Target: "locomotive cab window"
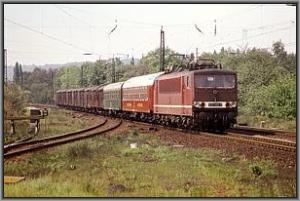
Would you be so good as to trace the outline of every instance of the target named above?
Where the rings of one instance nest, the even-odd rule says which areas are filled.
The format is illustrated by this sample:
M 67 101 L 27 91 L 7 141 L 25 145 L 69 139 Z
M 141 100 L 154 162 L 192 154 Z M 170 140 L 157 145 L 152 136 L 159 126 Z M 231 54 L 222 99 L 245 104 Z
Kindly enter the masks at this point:
M 234 88 L 235 86 L 235 76 L 233 75 L 199 75 L 195 76 L 195 87 L 198 88 Z

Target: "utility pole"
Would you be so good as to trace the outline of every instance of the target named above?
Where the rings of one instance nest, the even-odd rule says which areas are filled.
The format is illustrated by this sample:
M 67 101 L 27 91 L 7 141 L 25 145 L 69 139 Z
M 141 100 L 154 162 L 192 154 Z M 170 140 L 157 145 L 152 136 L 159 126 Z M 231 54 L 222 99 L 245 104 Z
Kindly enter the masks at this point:
M 54 86 L 54 75 L 53 70 L 51 70 L 51 74 L 52 86 L 52 96 L 53 98 L 55 96 L 54 89 L 55 91 Z M 53 103 L 53 101 L 56 101 L 52 99 L 51 103 Z M 46 125 L 46 119 L 45 121 L 45 127 Z
M 116 79 L 115 70 L 115 64 L 114 55 L 113 53 L 112 64 L 112 83 L 115 83 Z
M 83 63 L 81 66 L 80 82 L 81 87 L 83 87 Z
M 164 71 L 165 59 L 165 37 L 163 29 L 163 26 L 161 26 L 160 41 L 160 71 Z
M 7 49 L 4 49 L 4 76 L 5 74 L 4 80 L 4 84 L 7 84 Z

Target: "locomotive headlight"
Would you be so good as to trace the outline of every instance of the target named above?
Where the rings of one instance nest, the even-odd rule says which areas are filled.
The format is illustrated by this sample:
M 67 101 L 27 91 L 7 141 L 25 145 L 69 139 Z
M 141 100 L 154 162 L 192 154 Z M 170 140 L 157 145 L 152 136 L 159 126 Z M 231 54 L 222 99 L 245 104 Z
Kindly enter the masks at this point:
M 200 108 L 204 108 L 205 106 L 205 102 L 203 102 L 195 101 L 194 104 L 194 106 Z
M 236 107 L 236 102 L 234 101 L 229 101 L 231 102 L 226 102 L 226 107 L 232 107 L 230 108 Z

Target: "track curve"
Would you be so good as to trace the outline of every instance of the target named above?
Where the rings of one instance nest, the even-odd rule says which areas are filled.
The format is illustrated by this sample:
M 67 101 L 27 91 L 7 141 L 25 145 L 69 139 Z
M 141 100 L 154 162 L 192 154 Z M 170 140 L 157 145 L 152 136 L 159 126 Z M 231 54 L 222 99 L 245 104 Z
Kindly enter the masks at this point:
M 9 150 L 4 153 L 4 158 L 9 158 L 13 157 L 18 156 L 25 153 L 36 151 L 47 148 L 52 147 L 63 144 L 87 138 L 108 132 L 117 128 L 122 124 L 122 120 L 113 125 L 99 131 L 92 132 L 88 132 L 95 129 L 97 129 L 105 124 L 106 124 L 107 120 L 100 124 L 93 127 L 87 129 L 83 132 L 78 131 L 71 134 L 72 133 L 64 134 L 66 135 L 57 136 L 49 138 L 36 141 L 29 142 Z

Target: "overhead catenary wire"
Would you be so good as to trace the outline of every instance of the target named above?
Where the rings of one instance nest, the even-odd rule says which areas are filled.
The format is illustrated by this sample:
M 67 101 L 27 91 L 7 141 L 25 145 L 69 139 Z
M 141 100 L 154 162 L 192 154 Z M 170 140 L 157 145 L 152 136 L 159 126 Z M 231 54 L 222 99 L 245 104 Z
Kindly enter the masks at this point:
M 83 23 L 87 25 L 89 29 L 89 34 L 90 44 L 90 48 L 93 49 L 95 49 L 91 47 L 95 44 L 91 41 L 93 41 L 92 32 L 91 30 L 93 27 L 94 26 L 89 23 L 77 17 L 76 17 L 68 12 L 66 10 L 55 4 L 52 5 L 54 6 L 61 11 L 67 15 L 71 18 L 72 18 L 79 22 Z M 71 26 L 70 24 L 70 28 L 71 30 Z
M 162 25 L 148 22 L 141 22 L 133 20 L 118 18 L 120 24 L 118 24 L 118 30 L 120 27 L 120 30 L 124 31 L 123 27 L 124 25 L 124 28 L 133 29 L 135 28 L 140 29 L 156 29 L 156 27 L 160 27 Z M 201 40 L 203 46 L 207 44 L 207 45 L 211 45 L 215 42 L 217 42 L 217 40 L 211 40 L 213 41 L 208 42 L 209 37 L 213 35 L 214 33 L 213 27 L 212 27 L 208 29 L 208 24 L 207 24 L 206 28 L 204 24 L 204 27 L 201 21 L 200 23 L 196 23 L 201 27 L 201 31 L 205 32 L 206 36 L 198 33 L 199 37 L 203 37 L 203 40 Z M 42 34 L 45 29 L 43 28 L 47 27 L 46 23 L 41 22 L 41 30 L 39 34 L 44 35 L 44 36 L 48 35 L 57 39 L 62 40 L 58 42 L 63 41 L 65 45 L 71 46 L 78 50 L 81 49 L 85 49 L 85 51 L 90 48 L 84 48 L 76 45 L 76 44 L 71 41 L 61 38 L 61 39 L 52 35 L 46 33 Z M 180 27 L 180 30 L 177 29 L 173 30 L 173 28 L 177 28 L 176 26 L 180 24 L 174 24 L 163 23 L 164 27 L 166 27 L 167 34 L 171 33 L 170 34 L 167 38 L 168 39 L 175 36 L 176 33 L 176 37 L 181 37 L 181 35 L 177 33 L 182 31 Z M 77 15 L 76 14 L 76 13 L 71 11 L 67 8 L 73 9 L 73 8 L 63 5 L 63 4 L 58 6 L 61 11 L 63 10 L 66 12 L 65 14 L 81 22 L 85 25 L 89 25 L 89 23 L 85 23 L 84 20 L 82 21 L 81 17 Z M 224 40 L 227 36 L 223 34 L 227 34 L 221 29 L 224 29 L 221 22 L 218 21 L 218 35 L 215 39 L 222 35 L 222 36 Z M 188 22 L 187 20 L 187 24 L 181 24 L 179 25 L 185 27 L 181 27 L 186 28 L 187 25 L 191 29 L 189 30 L 194 29 L 195 32 L 194 22 Z M 268 28 L 268 25 L 264 25 L 259 27 L 246 29 L 250 32 L 250 30 L 253 31 L 257 32 L 254 30 L 258 29 L 262 29 L 261 32 L 264 29 Z M 148 43 L 148 40 L 156 41 L 155 37 L 151 35 L 151 39 L 150 36 L 145 42 L 141 42 L 141 46 L 145 46 L 146 43 Z M 239 13 L 234 12 L 230 12 L 230 14 L 224 17 L 222 20 L 230 18 L 230 16 L 234 16 L 236 17 Z M 226 44 L 231 42 L 232 40 L 228 41 L 218 41 L 217 45 L 220 44 Z M 247 9 L 248 11 L 253 10 L 257 8 L 259 8 L 262 6 L 257 6 L 255 7 L 251 6 L 251 7 Z M 191 43 L 199 42 L 192 38 L 190 39 Z M 211 22 L 211 25 L 213 25 L 213 19 L 208 19 L 207 22 Z M 234 33 L 229 33 L 233 35 L 234 35 L 235 38 L 238 38 L 236 32 Z M 91 25 L 93 29 L 94 28 L 99 27 L 99 25 Z M 136 45 L 134 45 L 135 51 L 142 48 L 136 48 Z M 222 19 L 219 17 L 214 17 L 214 19 Z M 105 29 L 107 30 L 113 27 L 106 27 Z M 237 39 L 232 42 L 238 41 L 242 40 L 241 39 Z M 117 40 L 114 40 L 116 44 L 117 44 L 118 38 L 116 38 Z M 249 39 L 254 36 L 248 36 L 247 38 Z M 28 27 L 32 29 L 33 29 L 32 26 L 26 26 Z M 146 52 L 144 48 L 141 52 Z M 35 31 L 35 32 L 40 29 L 38 27 Z M 243 12 L 240 10 L 243 14 L 246 10 L 243 10 Z M 154 47 L 153 43 L 149 45 Z M 115 17 L 107 17 L 111 19 Z M 91 12 L 87 12 L 85 13 L 90 14 Z M 93 43 L 94 45 L 100 43 Z M 74 10 L 78 10 L 76 7 L 76 9 L 74 8 Z M 102 33 L 106 35 L 108 33 Z M 121 34 L 117 34 L 118 37 Z M 232 39 L 234 38 L 230 37 L 228 37 Z M 196 42 L 191 42 L 194 40 Z M 69 34 L 72 36 L 72 33 Z M 53 26 L 57 26 L 56 24 Z M 103 27 L 104 23 L 103 25 L 100 27 Z M 74 28 L 73 26 L 72 24 L 72 28 Z M 70 32 L 72 31 L 70 28 Z M 102 46 L 103 48 L 103 44 L 102 42 Z M 94 10 L 91 11 L 93 12 Z
M 20 23 L 19 23 L 7 18 L 5 18 L 3 19 L 11 23 L 23 28 L 39 34 L 46 37 L 61 43 L 74 48 L 86 51 L 86 49 L 73 44 L 65 41 L 61 39 L 54 36 L 48 34 L 44 32 L 39 31 L 27 26 Z
M 280 31 L 285 30 L 292 28 L 294 27 L 290 26 L 287 26 L 289 27 L 286 27 L 270 31 L 257 34 L 250 36 L 247 37 L 247 39 L 250 39 L 262 36 L 263 35 L 265 35 L 271 33 Z M 227 41 L 217 44 L 216 44 L 209 46 L 204 47 L 204 48 L 208 48 L 215 47 L 226 44 L 234 42 L 238 42 L 244 40 L 244 38 L 240 39 L 238 39 Z
M 165 27 L 187 26 L 190 26 L 196 23 L 187 23 L 177 24 L 159 23 L 155 23 L 143 21 L 139 21 L 122 18 L 118 18 L 119 22 L 125 22 L 138 25 L 150 26 L 158 28 L 160 28 L 162 24 Z M 256 5 L 258 6 L 250 6 L 245 9 L 235 12 L 228 14 L 222 16 L 217 18 L 215 17 L 211 19 L 204 20 L 197 22 L 197 24 L 201 24 L 207 22 L 214 22 L 214 20 L 218 20 L 223 21 L 225 18 L 227 21 L 227 18 L 236 17 L 237 15 L 244 14 L 248 12 L 256 9 L 261 7 L 261 5 Z M 64 5 L 61 6 L 66 7 L 70 9 L 76 10 L 80 12 L 85 13 L 90 15 L 91 13 L 93 14 L 96 12 L 94 11 L 88 11 L 81 8 L 76 8 Z M 102 16 L 108 19 L 114 19 L 114 17 L 108 16 L 101 13 L 101 17 Z M 98 11 L 97 14 L 99 14 Z
M 85 21 L 80 19 L 81 18 L 78 18 L 66 11 L 66 10 L 55 4 L 52 5 L 54 6 L 61 11 L 70 17 L 78 21 L 87 25 L 91 27 L 92 27 L 94 26 L 89 23 Z

